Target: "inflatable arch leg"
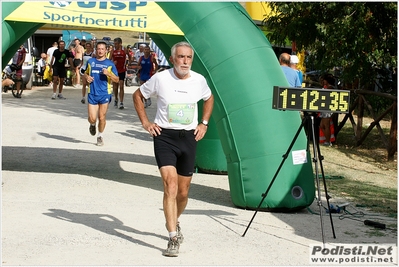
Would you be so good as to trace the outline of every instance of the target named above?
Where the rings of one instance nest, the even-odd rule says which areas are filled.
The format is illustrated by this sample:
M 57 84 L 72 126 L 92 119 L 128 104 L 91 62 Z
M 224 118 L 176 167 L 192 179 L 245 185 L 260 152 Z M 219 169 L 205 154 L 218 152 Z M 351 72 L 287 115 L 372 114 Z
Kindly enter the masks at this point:
M 214 112 L 212 116 L 217 128 L 227 163 L 231 198 L 236 206 L 244 208 L 256 208 L 282 160 L 282 156 L 286 151 L 301 123 L 299 112 L 283 112 L 272 109 L 272 89 L 274 85 L 288 86 L 287 82 L 270 44 L 239 3 L 217 2 L 158 2 L 158 4 L 183 32 L 186 40 L 193 46 L 195 53 L 193 69 L 203 74 L 212 88 L 215 98 Z M 288 157 L 262 206 L 266 209 L 292 209 L 301 208 L 311 204 L 314 198 L 314 180 L 309 152 L 304 152 L 309 163 L 294 165 L 291 153 Z M 306 148 L 306 137 L 303 131 L 292 149 L 300 152 Z

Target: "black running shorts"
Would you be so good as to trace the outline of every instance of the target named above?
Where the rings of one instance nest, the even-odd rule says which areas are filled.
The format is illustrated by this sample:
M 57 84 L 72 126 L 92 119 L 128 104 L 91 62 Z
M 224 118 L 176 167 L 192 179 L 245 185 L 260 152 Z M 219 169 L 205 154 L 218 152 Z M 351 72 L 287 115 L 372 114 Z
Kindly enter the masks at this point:
M 162 129 L 161 134 L 154 137 L 154 151 L 158 167 L 159 168 L 166 166 L 172 166 L 176 167 L 177 173 L 183 176 L 192 176 L 194 171 L 195 159 L 197 142 L 195 139 L 194 130 L 182 130 Z
M 126 72 L 124 71 L 125 72 L 121 72 L 119 73 L 118 71 L 119 82 L 120 81 L 124 81 L 126 76 Z
M 73 61 L 74 68 L 75 67 L 77 67 L 81 65 L 82 61 L 81 59 L 75 58 Z
M 58 76 L 60 79 L 65 78 L 66 78 L 66 71 L 65 67 L 58 67 L 53 65 L 53 76 Z

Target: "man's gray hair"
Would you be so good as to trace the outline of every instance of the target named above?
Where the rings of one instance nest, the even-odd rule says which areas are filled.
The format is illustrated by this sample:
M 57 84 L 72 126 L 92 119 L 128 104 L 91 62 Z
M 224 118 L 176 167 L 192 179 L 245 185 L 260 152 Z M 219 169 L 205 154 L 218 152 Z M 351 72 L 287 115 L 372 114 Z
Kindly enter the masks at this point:
M 185 41 L 180 41 L 182 42 L 179 42 L 172 46 L 171 51 L 171 56 L 173 57 L 175 56 L 177 47 L 179 47 L 183 46 L 188 47 L 192 50 L 193 54 L 194 57 L 194 51 L 192 47 L 189 43 Z

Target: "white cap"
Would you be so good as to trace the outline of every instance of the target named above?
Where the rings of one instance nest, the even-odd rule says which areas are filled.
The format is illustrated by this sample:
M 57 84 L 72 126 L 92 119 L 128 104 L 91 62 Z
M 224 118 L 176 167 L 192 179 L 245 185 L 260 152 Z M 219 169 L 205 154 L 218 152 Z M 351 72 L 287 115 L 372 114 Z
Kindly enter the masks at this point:
M 290 63 L 294 64 L 298 64 L 299 62 L 299 58 L 295 55 L 291 55 L 290 58 Z

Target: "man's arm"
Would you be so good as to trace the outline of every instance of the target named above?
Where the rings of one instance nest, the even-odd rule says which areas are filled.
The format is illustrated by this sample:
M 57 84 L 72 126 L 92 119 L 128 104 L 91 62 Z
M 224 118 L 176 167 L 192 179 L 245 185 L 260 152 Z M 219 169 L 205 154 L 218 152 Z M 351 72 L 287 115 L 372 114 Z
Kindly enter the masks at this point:
M 152 58 L 153 64 L 155 64 L 155 69 L 153 70 L 157 71 L 158 69 L 158 64 L 157 60 L 153 55 Z
M 55 59 L 54 56 L 52 56 L 50 62 L 50 71 L 52 69 L 53 65 Z
M 70 69 L 74 69 L 74 63 L 73 65 L 74 56 L 72 52 L 70 50 L 68 54 L 66 54 L 66 55 L 69 66 Z
M 74 68 L 73 59 L 73 57 L 70 57 L 68 58 L 69 62 L 70 68 Z
M 14 81 L 8 78 L 4 79 L 2 81 L 2 87 L 7 86 L 13 85 L 14 83 Z
M 295 76 L 297 76 L 295 81 L 296 85 L 295 87 L 302 87 L 302 85 L 299 78 L 298 74 Z
M 208 122 L 210 118 L 213 110 L 214 102 L 214 98 L 212 94 L 209 99 L 205 101 L 204 100 L 203 111 L 202 120 L 207 120 Z
M 26 51 L 25 54 L 24 52 L 21 60 L 22 61 L 18 62 L 18 64 L 21 68 L 22 66 L 25 61 L 26 56 Z
M 201 121 L 205 120 L 208 121 L 210 120 L 210 117 L 212 113 L 214 102 L 214 98 L 212 94 L 209 99 L 205 101 L 204 100 L 203 109 L 203 113 Z M 199 123 L 194 132 L 196 142 L 202 139 L 206 133 L 207 129 L 208 126 L 201 123 Z
M 136 111 L 144 129 L 148 131 L 152 136 L 156 136 L 161 134 L 161 128 L 156 124 L 149 121 L 145 110 L 143 101 L 144 97 L 140 90 L 140 88 L 138 88 L 134 93 L 132 97 L 133 101 Z
M 134 61 L 133 57 L 135 57 L 131 55 L 133 54 L 128 53 L 129 64 L 130 64 Z
M 108 71 L 108 69 L 104 68 L 103 70 L 103 74 L 112 79 L 110 80 L 115 83 L 118 83 L 119 81 L 119 77 L 112 72 L 113 71 Z

